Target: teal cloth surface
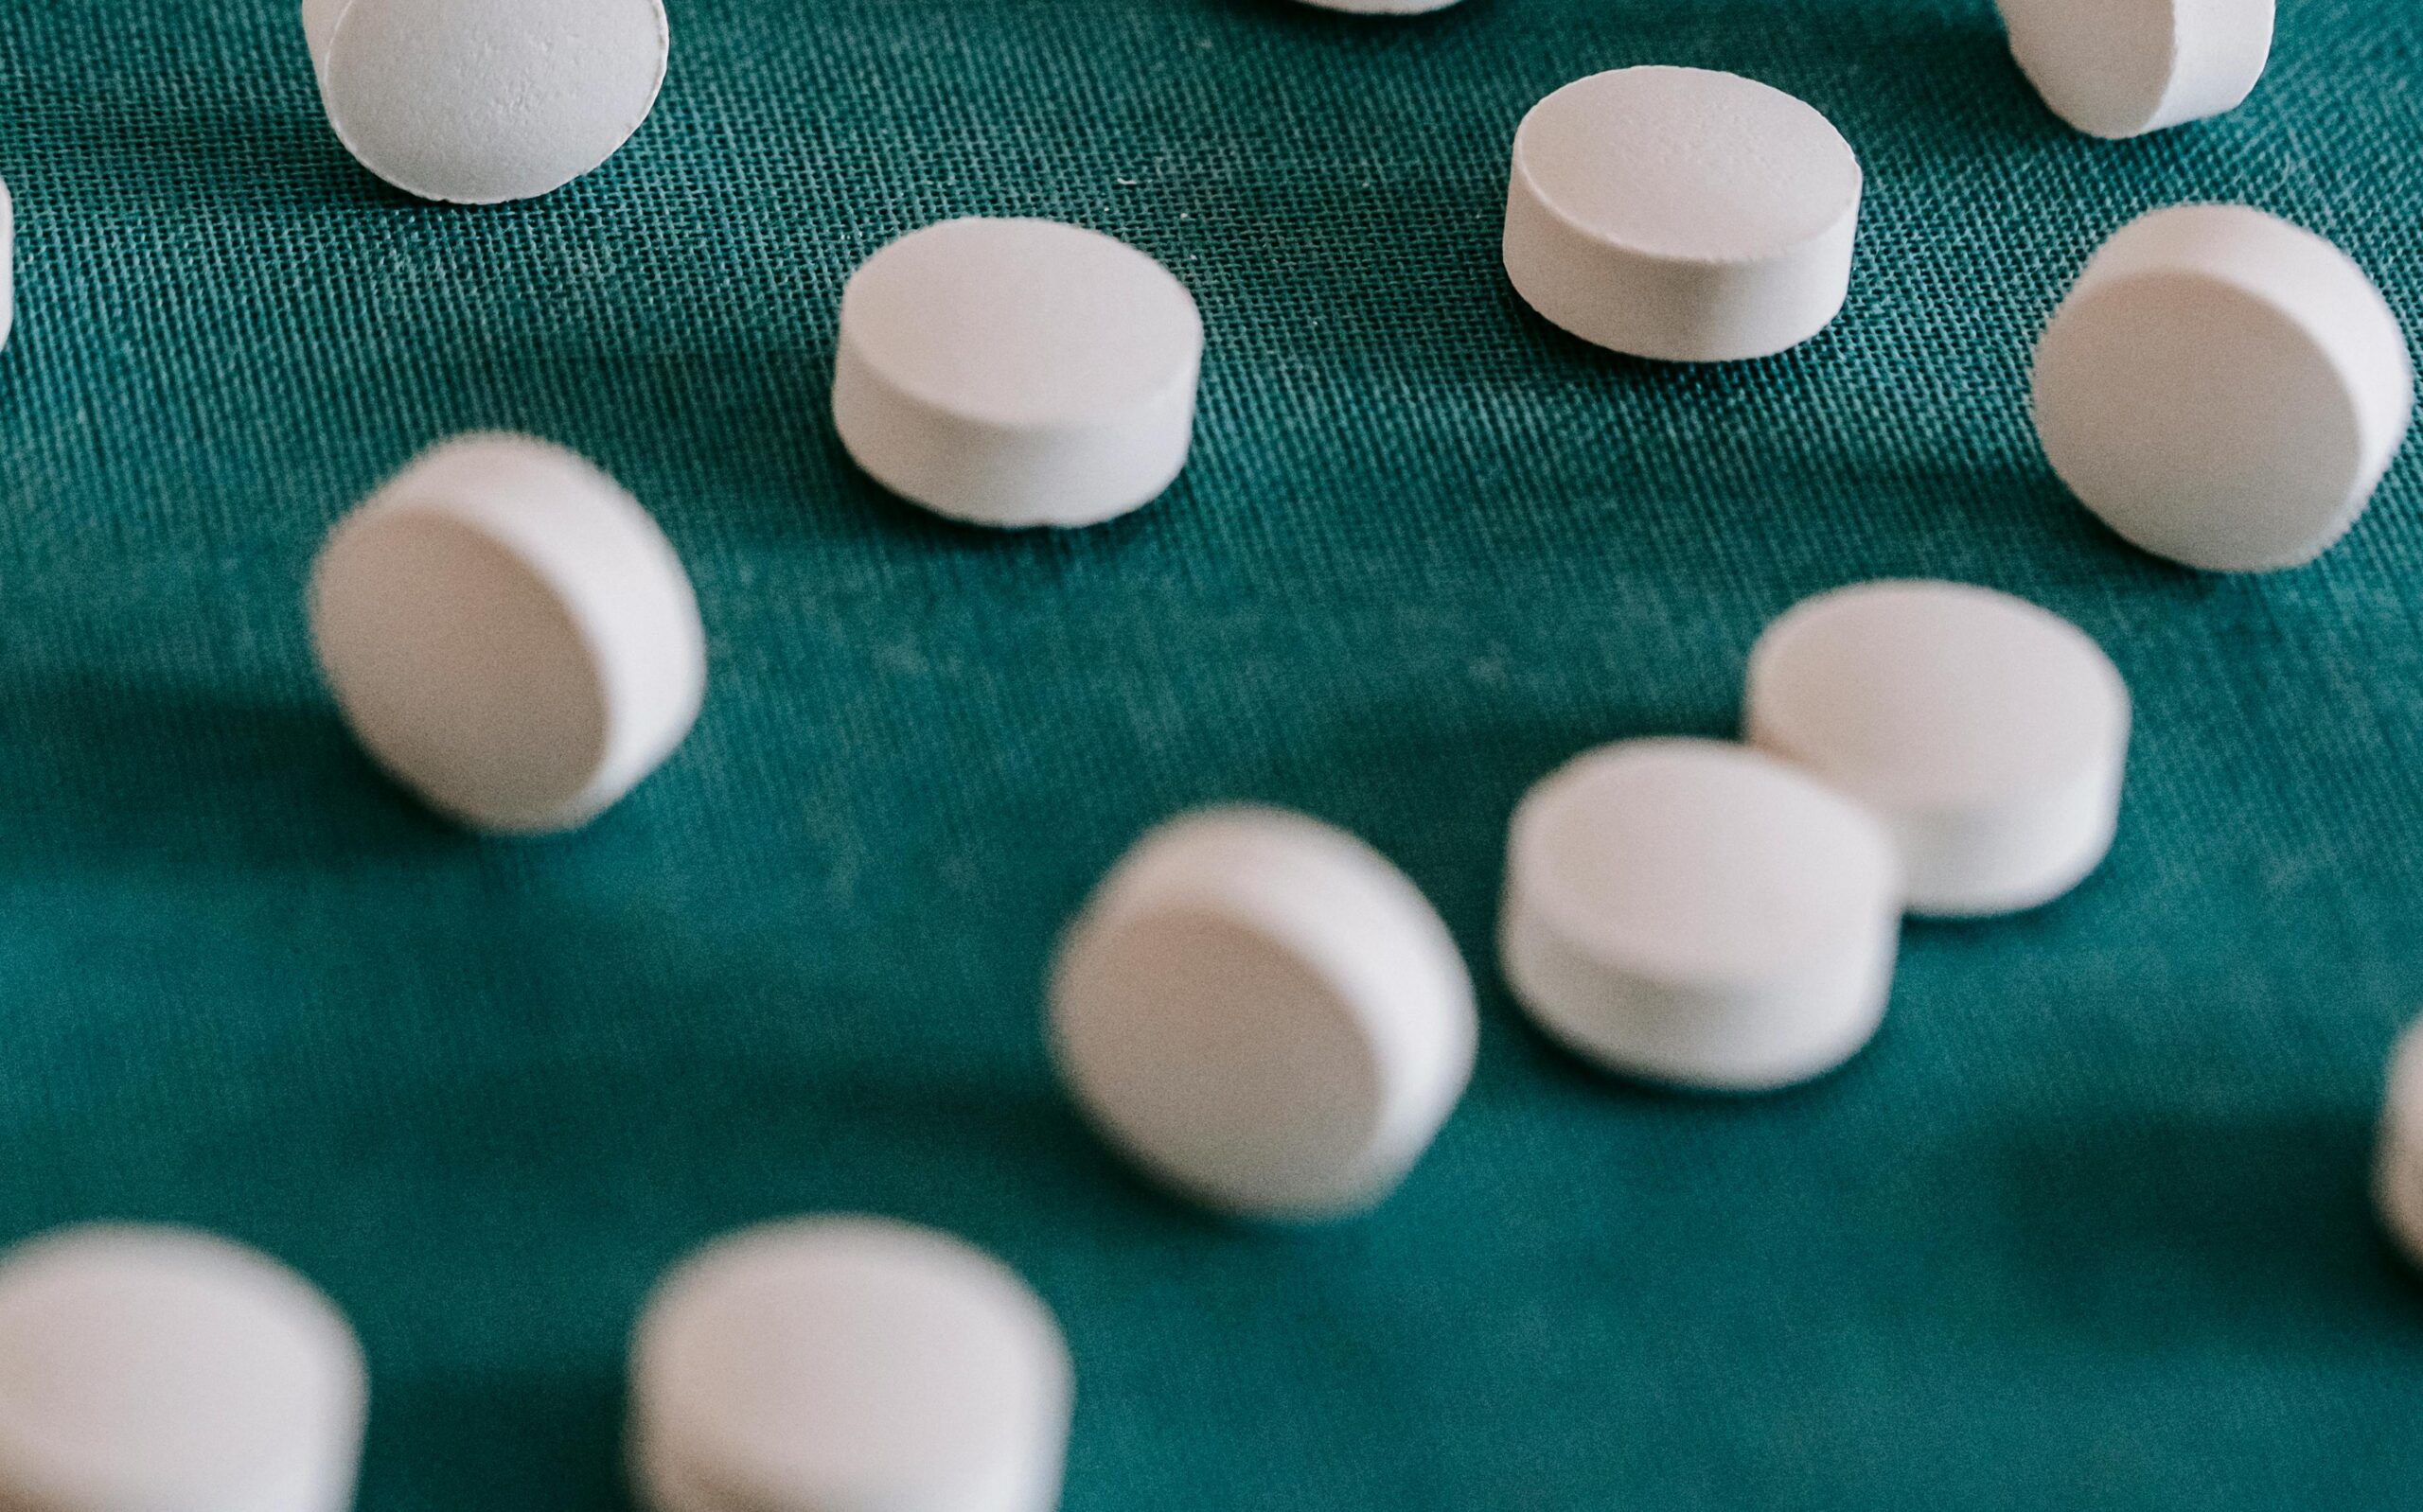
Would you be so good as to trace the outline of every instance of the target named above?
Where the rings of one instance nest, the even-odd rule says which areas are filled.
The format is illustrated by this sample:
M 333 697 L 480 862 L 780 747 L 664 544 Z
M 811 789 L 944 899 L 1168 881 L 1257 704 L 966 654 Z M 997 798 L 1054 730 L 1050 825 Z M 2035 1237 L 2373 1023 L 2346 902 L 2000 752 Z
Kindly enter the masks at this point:
M 197 1222 L 271 1248 L 322 1282 L 360 1326 L 375 1373 L 364 1509 L 615 1508 L 623 1343 L 644 1290 L 684 1249 L 735 1223 L 808 1209 L 875 1210 L 956 1229 L 1015 1262 L 1062 1316 L 1081 1372 L 1069 1512 L 2393 1508 L 2423 1501 L 2423 1298 L 2376 1237 L 2362 1185 L 2382 1056 L 2423 985 L 2423 460 L 2410 448 L 2352 537 L 2312 569 L 2264 580 L 2196 577 L 2129 551 L 2065 498 L 2035 449 L 2023 401 L 2031 337 L 2096 242 L 2152 204 L 2232 198 L 2283 213 L 2345 246 L 2411 320 L 2423 273 L 2423 9 L 2409 0 L 2286 0 L 2272 72 L 2238 113 L 2129 145 L 2088 141 L 2049 117 L 2009 64 L 1988 0 L 1477 0 L 1414 22 L 1332 16 L 1277 0 L 674 0 L 674 64 L 655 117 L 605 169 L 539 202 L 470 211 L 409 202 L 359 170 L 327 131 L 286 0 L 0 0 L 0 172 L 19 197 L 21 323 L 0 363 L 0 1239 L 102 1215 Z M 1491 937 L 1507 815 L 1525 785 L 1586 745 L 1641 732 L 1729 732 L 1748 643 L 1789 603 L 1847 580 L 1918 573 L 1999 585 L 2072 616 L 2111 649 L 2140 702 L 2123 835 L 2103 872 L 2033 917 L 1911 930 L 1886 1030 L 1840 1076 L 1765 1100 L 1663 1097 L 1593 1076 L 1534 1037 L 1497 985 Z M 1294 804 L 1370 836 L 1437 900 L 1484 982 L 1482 1058 L 1472 1093 L 1397 1200 L 1360 1225 L 1273 1237 L 1204 1219 L 1125 1176 L 1055 1095 L 1038 1040 L 1038 981 L 1058 924 L 1135 834 L 1183 805 L 1234 797 Z M 704 719 L 668 766 L 589 833 L 551 843 L 482 843 L 432 820 L 357 755 L 310 674 L 298 595 L 311 551 L 339 513 L 431 440 L 473 426 L 527 429 L 595 457 L 656 512 L 694 572 L 712 642 Z M 890 501 L 848 466 L 825 418 L 838 290 L 865 254 L 921 222 L 969 211 L 1054 216 L 1133 240 L 1194 289 L 1211 334 L 1195 459 L 1146 512 L 1083 535 L 997 537 Z M 1617 360 L 1552 332 L 1519 306 L 1495 265 L 1507 147 L 1523 110 L 1570 78 L 1640 62 L 1723 66 L 1795 92 L 1841 125 L 1870 174 L 1853 299 L 1828 334 L 1782 359 L 1701 371 Z

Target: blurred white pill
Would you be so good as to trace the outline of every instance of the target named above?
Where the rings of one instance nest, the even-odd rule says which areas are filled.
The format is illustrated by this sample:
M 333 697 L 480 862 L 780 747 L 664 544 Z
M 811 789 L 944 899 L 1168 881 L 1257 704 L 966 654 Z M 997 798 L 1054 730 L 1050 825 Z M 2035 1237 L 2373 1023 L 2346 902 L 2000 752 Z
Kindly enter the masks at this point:
M 622 797 L 678 747 L 698 714 L 704 684 L 704 638 L 691 586 L 671 546 L 644 509 L 601 470 L 566 449 L 522 436 L 472 433 L 429 450 L 337 525 L 315 564 L 310 596 L 311 631 L 321 669 L 353 731 L 379 763 L 434 807 L 478 828 L 520 834 L 578 827 Z
M 1581 756 L 1535 786 L 1513 816 L 1500 943 L 1504 968 L 1516 998 L 1549 1035 L 1611 1069 L 1653 1080 L 1712 1090 L 1761 1091 L 1807 1080 L 1839 1065 L 1871 1039 L 1886 1006 L 1903 902 L 1891 839 L 1874 817 L 1798 769 L 1745 747 L 1703 740 L 1622 742 Z
M 2403 1032 L 2389 1064 L 2373 1183 L 2377 1204 L 2385 1228 L 2412 1262 L 2423 1267 L 2423 1020 Z
M 5 183 L 0 183 L 0 350 L 5 348 L 13 326 L 14 302 L 13 281 L 14 266 L 14 218 L 12 198 Z
M 2031 83 L 2052 111 L 2081 132 L 2103 138 L 2131 137 L 2230 111 L 2245 99 L 2263 74 L 2273 41 L 2275 0 L 1999 0 L 2013 55 Z
M 1392 1190 L 1429 1144 L 1470 1080 L 1477 1028 L 1470 978 L 1447 929 L 1409 879 L 1353 836 L 1297 814 L 1236 807 L 1188 815 L 1149 833 L 1103 881 L 1063 942 L 1051 987 L 1051 1039 L 1062 1079 L 1093 1125 L 1146 1171 L 1197 1201 L 1239 1215 L 1286 1221 L 1335 1217 L 1371 1207 Z
M 2414 369 L 2396 318 L 2362 270 L 2324 238 L 2245 206 L 2195 204 L 2154 211 L 2120 230 L 2093 256 L 2037 345 L 2032 396 L 2035 423 L 2051 464 L 2074 494 L 2120 536 L 2146 550 L 2206 571 L 2264 571 L 2297 566 L 2320 554 L 2355 522 L 2403 441 L 2414 401 Z
M 363 1354 L 347 1322 L 310 1283 L 264 1255 L 203 1234 L 166 1228 L 97 1225 L 62 1230 L 20 1246 L 0 1259 L 0 1505 L 27 1512 L 339 1512 L 352 1504 L 368 1393 Z
M 659 1512 L 1045 1512 L 1057 1504 L 1070 1421 L 1073 1372 L 1060 1331 L 1044 1304 L 1002 1264 L 951 1237 L 886 1220 L 829 1217 L 769 1223 L 715 1241 L 675 1269 L 659 1286 L 636 1328 L 630 1363 L 630 1465 L 644 1503 Z
M 1773 624 L 1751 656 L 1743 729 L 1750 743 L 1801 765 L 1878 813 L 1898 841 L 1910 911 L 1942 917 L 1995 914 L 2035 906 L 2067 891 L 2100 864 L 2113 837 L 2131 721 L 2129 692 L 2111 659 L 2078 627 L 2023 600 L 1984 589 L 1944 582 L 1877 582 L 1838 589 L 1808 600 Z
M 1819 112 L 1790 95 L 1736 75 L 1690 68 L 1652 66 L 1601 73 L 1564 86 L 1532 108 L 1515 133 L 1503 248 L 1505 267 L 1516 290 L 1541 316 L 1577 337 L 1621 353 L 1676 361 L 1720 361 L 1771 355 L 1813 338 L 1835 318 L 1847 296 L 1863 186 L 1862 169 L 1849 145 Z
M 1457 0 L 1303 0 L 1303 3 L 1318 8 L 1341 12 L 1364 14 L 1406 15 L 1426 13 L 1445 9 Z
M 665 75 L 670 32 L 663 0 L 303 0 L 303 24 L 327 116 L 342 143 L 373 174 L 410 194 L 441 202 L 491 203 L 541 196 L 592 170 L 614 154 L 648 116 Z
M 869 258 L 847 282 L 841 305 L 833 406 L 840 439 L 860 466 L 895 494 L 949 518 L 1005 527 L 1089 525 L 1130 511 L 1160 495 L 1187 460 L 1204 336 L 1194 297 L 1150 256 L 1095 231 L 1044 220 L 970 218 L 937 223 L 896 239 Z

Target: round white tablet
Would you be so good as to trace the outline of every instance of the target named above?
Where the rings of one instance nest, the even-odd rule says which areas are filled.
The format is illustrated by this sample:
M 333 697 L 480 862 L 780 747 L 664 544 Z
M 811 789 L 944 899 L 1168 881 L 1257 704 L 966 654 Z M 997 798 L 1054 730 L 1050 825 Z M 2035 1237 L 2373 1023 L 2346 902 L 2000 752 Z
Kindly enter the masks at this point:
M 1365 1210 L 1391 1191 L 1429 1144 L 1468 1082 L 1476 1054 L 1477 1020 L 1470 979 L 1448 931 L 1411 882 L 1362 841 L 1319 822 L 1278 810 L 1240 808 L 1200 811 L 1154 830 L 1105 879 L 1063 941 L 1051 988 L 1051 1039 L 1061 1076 L 1090 1122 L 1148 1173 L 1203 1203 L 1245 1217 L 1306 1221 Z
M 1304 0 L 1304 3 L 1322 9 L 1350 13 L 1367 14 L 1405 15 L 1426 13 L 1444 9 L 1456 0 Z
M 340 1512 L 350 1506 L 360 1456 L 368 1385 L 361 1350 L 347 1323 L 311 1284 L 268 1257 L 225 1241 L 184 1230 L 104 1225 L 66 1229 L 20 1246 L 0 1260 L 0 1505 L 38 1512 Z
M 954 519 L 1000 527 L 1088 525 L 1126 513 L 1159 496 L 1176 477 L 1188 455 L 1204 337 L 1194 300 L 1176 279 L 1146 255 L 1091 230 L 1037 220 L 961 219 L 929 226 L 895 240 L 868 259 L 847 282 L 841 305 L 833 406 L 840 439 L 858 465 L 893 493 Z
M 315 563 L 310 597 L 312 638 L 322 672 L 355 733 L 378 763 L 436 808 L 483 830 L 537 834 L 576 827 L 610 805 L 657 766 L 684 737 L 699 712 L 704 684 L 704 639 L 691 586 L 671 546 L 643 508 L 601 471 L 571 451 L 523 436 L 474 433 L 428 451 L 338 525 Z
M 2274 0 L 1999 0 L 2013 56 L 2051 110 L 2079 131 L 2107 139 L 2131 137 L 2227 112 L 2244 100 L 2259 79 L 2269 57 L 2273 33 Z
M 2093 640 L 2062 619 L 2015 597 L 1979 588 L 1942 582 L 1878 582 L 1824 593 L 1798 606 L 1765 631 L 1751 656 L 1743 729 L 1750 743 L 1810 770 L 1883 817 L 1898 843 L 1910 911 L 1937 916 L 1978 916 L 2029 908 L 2068 891 L 2102 860 L 2113 839 L 2131 721 L 2130 695 L 2115 667 Z
M 622 147 L 650 114 L 665 74 L 670 36 L 663 0 L 305 0 L 302 17 L 327 114 L 342 144 L 373 174 L 414 196 L 453 203 L 493 203 L 544 195 L 600 166 Z
M 14 261 L 14 221 L 12 199 L 5 183 L 0 183 L 0 350 L 5 348 L 13 326 L 14 302 L 13 282 Z
M 2383 1225 L 2404 1253 L 2416 1265 L 2423 1265 L 2423 1021 L 2402 1033 L 2390 1063 L 2380 1122 L 2374 1179 L 2375 1198 Z
M 1733 360 L 1774 354 L 1811 339 L 1833 320 L 1847 296 L 1863 185 L 1862 170 L 1849 145 L 1819 112 L 1789 95 L 1737 75 L 1653 65 L 1601 73 L 1566 85 L 1535 105 L 1515 136 L 1503 249 L 1505 266 L 1515 290 L 1542 317 L 1577 337 L 1618 352 L 1674 361 Z
M 2302 565 L 2330 546 L 2354 523 L 2402 442 L 2414 401 L 2414 369 L 2396 319 L 2364 273 L 2327 241 L 2267 214 L 2243 206 L 2184 205 L 2155 211 L 2122 229 L 2096 253 L 2053 318 L 2037 347 L 2032 396 L 2035 423 L 2051 464 L 2074 494 L 2120 536 L 2148 551 L 2209 571 L 2266 571 Z
M 631 1359 L 629 1458 L 643 1503 L 659 1512 L 1047 1512 L 1057 1503 L 1070 1420 L 1073 1371 L 1058 1327 L 1043 1303 L 1004 1266 L 955 1239 L 898 1222 L 862 1218 L 821 1218 L 767 1224 L 717 1240 L 678 1267 L 658 1288 L 636 1329 Z
M 1501 935 L 1501 960 L 1515 996 L 1547 1032 L 1584 1056 L 1619 1072 L 1689 1087 L 1753 1092 L 1802 1081 L 1837 1066 L 1870 1040 L 1884 1013 L 1903 903 L 1891 838 L 1867 812 L 1795 768 L 1755 751 L 1716 742 L 1674 739 L 1626 742 L 1584 754 L 1539 783 L 1522 802 L 1512 821 Z

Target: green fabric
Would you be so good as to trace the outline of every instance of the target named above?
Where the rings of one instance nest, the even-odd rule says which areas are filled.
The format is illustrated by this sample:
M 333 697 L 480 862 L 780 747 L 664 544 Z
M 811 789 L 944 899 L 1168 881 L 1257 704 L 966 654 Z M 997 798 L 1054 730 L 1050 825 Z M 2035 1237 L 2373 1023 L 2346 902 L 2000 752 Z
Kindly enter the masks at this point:
M 2377 1508 L 2423 1499 L 2423 1302 L 2373 1231 L 2362 1184 L 2381 1056 L 2423 988 L 2423 468 L 2410 450 L 2350 540 L 2311 569 L 2269 580 L 2198 578 L 2127 550 L 2065 498 L 2035 450 L 2022 401 L 2029 340 L 2092 246 L 2140 209 L 2191 197 L 2249 200 L 2332 237 L 2409 311 L 2423 258 L 2423 9 L 2409 0 L 2287 0 L 2272 72 L 2240 112 L 2131 145 L 2088 141 L 2052 120 L 2007 62 L 1988 0 L 1477 0 L 1415 22 L 1331 16 L 1279 0 L 675 0 L 673 71 L 654 119 L 607 168 L 540 202 L 468 212 L 407 202 L 358 170 L 324 127 L 293 8 L 280 0 L 0 0 L 0 171 L 19 196 L 21 324 L 0 364 L 0 1239 L 99 1215 L 200 1222 L 289 1257 L 349 1310 L 376 1372 L 365 1509 L 613 1508 L 626 1330 L 660 1268 L 729 1225 L 804 1209 L 875 1209 L 960 1230 L 1019 1266 L 1063 1317 L 1081 1370 L 1070 1512 Z M 1584 746 L 1633 733 L 1729 730 L 1751 638 L 1806 592 L 1891 573 L 1990 582 L 2071 615 L 2111 648 L 2140 700 L 2125 828 L 2110 865 L 2070 901 L 2016 922 L 1912 928 L 1886 1031 L 1847 1072 L 1801 1093 L 1750 1101 L 1654 1096 L 1590 1075 L 1529 1032 L 1496 983 L 1491 937 L 1507 814 L 1526 784 Z M 1398 1199 L 1362 1225 L 1277 1238 L 1214 1223 L 1124 1176 L 1055 1095 L 1038 1042 L 1038 978 L 1058 924 L 1136 833 L 1182 806 L 1224 797 L 1292 803 L 1371 837 L 1438 901 L 1485 983 L 1482 1060 L 1471 1095 Z M 328 522 L 433 438 L 488 425 L 528 429 L 596 457 L 657 513 L 695 573 L 713 646 L 705 717 L 667 767 L 588 834 L 553 843 L 480 843 L 430 819 L 358 757 L 310 675 L 297 592 Z M 847 466 L 825 418 L 837 293 L 863 255 L 919 223 L 964 211 L 1052 215 L 1130 238 L 1194 287 L 1211 334 L 1196 456 L 1176 490 L 1133 519 L 1075 536 L 997 537 L 891 502 Z M 1700 371 L 1618 360 L 1548 330 L 1508 291 L 1495 260 L 1507 143 L 1530 102 L 1586 72 L 1653 61 L 1733 68 L 1805 97 L 1842 126 L 1870 172 L 1854 297 L 1830 333 L 1780 360 Z

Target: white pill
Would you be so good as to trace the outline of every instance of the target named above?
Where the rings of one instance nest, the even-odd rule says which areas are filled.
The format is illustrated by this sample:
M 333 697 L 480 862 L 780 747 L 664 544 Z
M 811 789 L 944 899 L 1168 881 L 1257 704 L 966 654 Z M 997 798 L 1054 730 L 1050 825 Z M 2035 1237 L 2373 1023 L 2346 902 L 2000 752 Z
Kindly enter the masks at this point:
M 819 1218 L 767 1224 L 716 1241 L 678 1267 L 659 1287 L 636 1328 L 631 1358 L 629 1460 L 643 1503 L 657 1512 L 1048 1512 L 1058 1501 L 1070 1420 L 1073 1371 L 1059 1329 L 1043 1303 L 1006 1267 L 953 1238 L 896 1222 L 864 1218 Z
M 545 195 L 604 164 L 638 130 L 653 107 L 666 71 L 670 33 L 663 0 L 303 0 L 303 23 L 328 120 L 345 147 L 373 174 L 409 194 L 441 202 L 493 203 Z
M 577 827 L 611 804 L 663 762 L 687 732 L 699 710 L 704 681 L 704 639 L 691 586 L 670 544 L 642 507 L 600 470 L 572 452 L 527 437 L 473 433 L 429 450 L 338 524 L 315 564 L 310 596 L 312 639 L 323 674 L 356 735 L 380 765 L 434 807 L 482 830 L 538 834 Z
M 1407 15 L 1426 13 L 1445 9 L 1457 0 L 1302 0 L 1307 4 L 1322 9 L 1342 12 L 1361 14 Z
M 1372 1206 L 1393 1189 L 1430 1143 L 1468 1082 L 1476 1054 L 1477 1020 L 1470 977 L 1443 923 L 1409 880 L 1359 839 L 1300 816 L 1262 808 L 1203 810 L 1152 831 L 1104 880 L 1063 941 L 1051 988 L 1051 1039 L 1062 1079 L 1093 1125 L 1148 1173 L 1204 1204 L 1239 1215 L 1286 1221 L 1341 1216 Z
M 362 1351 L 346 1321 L 310 1283 L 266 1257 L 218 1239 L 177 1229 L 99 1225 L 63 1230 L 20 1246 L 0 1261 L 0 1505 L 30 1512 L 339 1512 L 352 1504 L 368 1393 Z
M 1871 1039 L 1885 1011 L 1902 903 L 1892 842 L 1875 818 L 1795 767 L 1743 747 L 1704 740 L 1622 742 L 1581 756 L 1535 786 L 1512 819 L 1501 936 L 1503 965 L 1516 998 L 1549 1035 L 1613 1070 L 1681 1086 L 1756 1092 L 1805 1081 L 1839 1065 Z
M 2049 324 L 2036 350 L 2032 400 L 2036 426 L 2051 464 L 2074 494 L 2120 536 L 2146 550 L 2206 571 L 2269 571 L 2303 564 L 2335 542 L 2355 522 L 2404 439 L 2414 400 L 2414 369 L 2396 317 L 2363 271 L 2324 238 L 2242 205 L 2184 205 L 2155 211 L 2124 227 L 2096 253 Z
M 893 492 L 940 514 L 972 523 L 1005 527 L 1089 525 L 1128 512 L 1162 494 L 1182 468 L 1189 449 L 1204 333 L 1194 297 L 1148 255 L 1094 231 L 1038 220 L 962 219 L 929 226 L 894 240 L 867 260 L 847 282 L 841 305 L 833 406 L 840 439 L 858 465 Z
M 1771 355 L 1811 339 L 1834 319 L 1847 296 L 1864 182 L 1858 160 L 1839 132 L 1814 108 L 1767 85 L 1723 72 L 1658 66 L 1622 69 L 1584 78 L 1551 94 L 1526 115 L 1515 136 L 1503 249 L 1505 266 L 1515 290 L 1541 316 L 1575 336 L 1618 352 L 1674 361 L 1722 361 Z
M 14 272 L 14 219 L 12 199 L 5 183 L 0 183 L 0 349 L 5 349 L 13 326 L 14 304 L 13 277 Z
M 1798 606 L 1765 631 L 1751 656 L 1743 729 L 1750 743 L 1807 768 L 1879 814 L 1898 842 L 1909 910 L 1937 916 L 1979 916 L 2030 908 L 2068 891 L 2104 858 L 2114 834 L 2131 720 L 2130 696 L 2117 670 L 2095 642 L 2067 622 L 2015 596 L 1943 582 L 1879 582 L 1824 593 Z
M 2383 1225 L 2404 1254 L 2415 1264 L 2423 1267 L 2423 1021 L 2402 1033 L 2389 1064 L 2374 1176 L 2375 1198 Z
M 2080 132 L 2103 138 L 2129 138 L 2227 112 L 2244 100 L 2259 79 L 2269 57 L 2273 33 L 2274 0 L 1999 0 L 2013 56 L 2049 108 Z

